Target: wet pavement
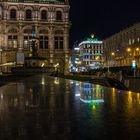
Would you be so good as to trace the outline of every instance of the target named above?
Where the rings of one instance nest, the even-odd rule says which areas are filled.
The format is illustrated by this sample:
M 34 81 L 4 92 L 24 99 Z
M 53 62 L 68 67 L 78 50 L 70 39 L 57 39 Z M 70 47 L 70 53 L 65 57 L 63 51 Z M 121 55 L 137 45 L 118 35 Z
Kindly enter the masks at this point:
M 140 93 L 133 93 L 125 91 L 117 90 L 113 88 L 105 88 L 101 86 L 71 80 L 67 80 L 55 77 L 49 77 L 45 75 L 37 75 L 39 76 L 30 77 L 15 83 L 11 83 L 11 84 L 0 87 L 0 140 L 101 140 L 99 139 L 108 140 L 140 140 Z

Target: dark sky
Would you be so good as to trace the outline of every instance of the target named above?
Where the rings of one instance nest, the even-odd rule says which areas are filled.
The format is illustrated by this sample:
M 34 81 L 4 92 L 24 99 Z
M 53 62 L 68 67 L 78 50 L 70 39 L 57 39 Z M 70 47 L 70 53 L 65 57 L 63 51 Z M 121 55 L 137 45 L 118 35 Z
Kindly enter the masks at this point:
M 97 36 L 102 39 L 104 39 L 119 31 L 128 27 L 134 24 L 135 23 L 140 22 L 140 0 L 95 0 L 70 0 L 70 19 L 72 24 L 71 28 L 70 39 L 70 44 L 71 48 L 73 44 L 76 40 L 80 41 L 85 38 L 89 36 L 92 32 L 93 33 Z

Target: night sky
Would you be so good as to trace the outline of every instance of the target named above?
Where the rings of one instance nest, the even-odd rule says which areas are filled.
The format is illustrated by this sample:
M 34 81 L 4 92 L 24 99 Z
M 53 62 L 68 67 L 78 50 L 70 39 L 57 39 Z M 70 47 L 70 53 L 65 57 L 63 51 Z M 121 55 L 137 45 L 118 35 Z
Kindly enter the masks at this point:
M 75 41 L 79 41 L 78 42 L 87 37 L 91 34 L 93 33 L 101 39 L 104 39 L 114 34 L 115 33 L 120 31 L 136 23 L 140 22 L 140 0 L 116 0 L 118 1 L 112 0 L 70 0 L 70 19 L 72 24 L 70 32 L 70 47 L 71 49 Z

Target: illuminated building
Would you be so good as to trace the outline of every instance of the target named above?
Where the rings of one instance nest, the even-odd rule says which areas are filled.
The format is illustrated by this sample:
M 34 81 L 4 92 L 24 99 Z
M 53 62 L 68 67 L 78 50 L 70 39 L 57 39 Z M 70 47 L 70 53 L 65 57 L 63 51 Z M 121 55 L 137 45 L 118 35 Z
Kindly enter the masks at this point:
M 92 36 L 91 38 L 87 38 L 87 40 L 83 41 L 79 44 L 80 51 L 80 55 L 81 67 L 82 70 L 85 71 L 88 69 L 96 69 L 102 67 L 103 61 L 102 57 L 103 51 L 103 42 Z
M 9 62 L 16 62 L 16 56 L 17 52 L 22 51 L 25 55 L 25 57 L 29 57 L 31 54 L 31 45 L 33 37 L 32 36 L 33 31 L 32 30 L 33 26 L 35 29 L 35 36 L 37 40 L 36 44 L 38 56 L 46 59 L 44 66 L 53 66 L 59 63 L 59 67 L 65 67 L 65 64 L 68 63 L 69 57 L 69 30 L 70 26 L 69 17 L 69 4 L 68 0 L 0 0 L 0 38 L 1 60 L 1 64 Z
M 79 68 L 81 63 L 79 57 L 80 51 L 80 49 L 77 43 L 75 46 L 74 44 L 74 47 L 72 51 L 71 60 L 72 67 L 71 68 L 71 72 L 78 72 L 79 70 Z
M 112 36 L 105 39 L 103 45 L 104 43 L 104 54 L 105 66 L 108 67 L 108 66 L 111 67 L 128 66 L 132 66 L 132 62 L 134 62 L 135 61 L 137 66 L 140 67 L 140 23 L 137 23 L 132 26 L 121 31 L 113 35 Z

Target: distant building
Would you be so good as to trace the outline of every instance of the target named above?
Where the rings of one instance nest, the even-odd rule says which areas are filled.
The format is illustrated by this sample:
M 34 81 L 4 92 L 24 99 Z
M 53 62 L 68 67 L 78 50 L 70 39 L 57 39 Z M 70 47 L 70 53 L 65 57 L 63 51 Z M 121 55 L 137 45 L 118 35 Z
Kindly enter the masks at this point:
M 16 56 L 17 52 L 23 52 L 26 58 L 27 57 L 31 56 L 32 49 L 32 43 L 33 35 L 37 40 L 36 45 L 38 56 L 46 58 L 42 66 L 57 66 L 62 68 L 68 63 L 69 59 L 69 30 L 70 26 L 69 15 L 69 8 L 70 8 L 68 0 L 0 0 L 0 47 L 1 57 L 0 64 L 4 64 L 8 62 L 16 62 Z
M 81 62 L 80 67 L 81 71 L 87 71 L 89 69 L 96 69 L 102 67 L 103 63 L 103 57 L 102 59 L 103 49 L 103 41 L 98 40 L 98 39 L 93 36 L 90 37 L 92 38 L 88 38 L 80 43 L 79 46 L 80 50 L 79 54 L 80 62 Z
M 140 23 L 136 24 L 134 24 L 134 25 L 119 32 L 115 34 L 110 37 L 106 38 L 103 42 L 104 46 L 104 56 L 105 66 L 108 67 L 108 66 L 111 67 L 128 66 L 132 66 L 134 63 L 134 61 L 139 68 L 140 66 Z
M 79 67 L 81 63 L 80 60 L 79 56 L 80 54 L 80 49 L 78 45 L 79 44 L 75 44 L 73 50 L 72 48 L 71 62 L 71 67 L 70 71 L 72 72 L 76 72 L 79 71 Z

